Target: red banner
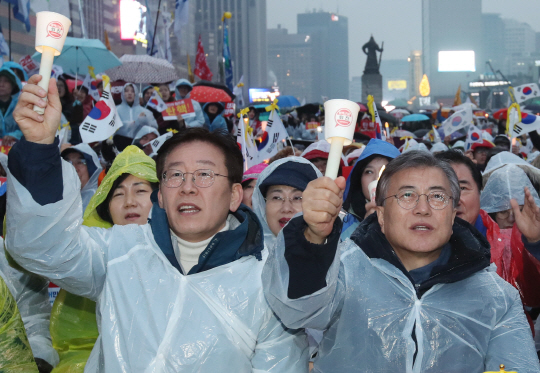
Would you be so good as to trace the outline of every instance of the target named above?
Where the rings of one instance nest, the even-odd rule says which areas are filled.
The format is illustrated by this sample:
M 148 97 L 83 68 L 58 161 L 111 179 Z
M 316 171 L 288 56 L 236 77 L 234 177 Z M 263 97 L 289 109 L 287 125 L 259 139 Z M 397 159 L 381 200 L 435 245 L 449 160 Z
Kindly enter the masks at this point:
M 308 130 L 317 129 L 320 125 L 320 123 L 318 122 L 307 122 L 306 125 L 306 130 Z
M 181 115 L 183 118 L 187 118 L 195 116 L 194 108 L 191 99 L 182 99 L 184 100 L 175 101 L 171 103 L 167 103 L 167 108 L 162 112 L 163 120 L 177 120 L 177 116 Z
M 226 103 L 223 116 L 226 117 L 230 117 L 234 116 L 235 112 L 236 106 L 234 102 L 228 102 L 230 103 Z

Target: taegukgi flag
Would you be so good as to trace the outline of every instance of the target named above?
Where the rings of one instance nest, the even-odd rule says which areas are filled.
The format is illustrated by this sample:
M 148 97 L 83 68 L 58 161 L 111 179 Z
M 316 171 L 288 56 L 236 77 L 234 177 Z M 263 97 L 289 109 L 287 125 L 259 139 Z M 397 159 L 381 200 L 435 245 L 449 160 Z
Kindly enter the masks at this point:
M 159 112 L 161 112 L 167 109 L 167 107 L 158 91 L 154 88 L 151 96 L 147 103 L 147 107 L 153 108 L 155 110 Z
M 445 136 L 448 136 L 457 131 L 469 125 L 473 125 L 473 116 L 471 107 L 466 109 L 460 110 L 456 112 L 446 120 L 443 122 L 442 126 Z
M 99 141 L 104 141 L 115 133 L 123 124 L 117 113 L 116 106 L 111 94 L 110 78 L 104 74 L 103 79 L 104 88 L 102 96 L 80 126 L 80 133 L 84 144 Z
M 270 158 L 275 155 L 278 151 L 277 145 L 288 138 L 288 134 L 285 128 L 278 112 L 274 109 L 273 109 L 268 120 L 265 130 L 263 134 L 260 139 L 260 144 L 258 144 L 259 158 L 258 163 Z
M 532 98 L 540 97 L 540 90 L 537 83 L 530 83 L 528 84 L 521 85 L 517 87 L 513 87 L 514 96 L 517 103 L 521 103 Z

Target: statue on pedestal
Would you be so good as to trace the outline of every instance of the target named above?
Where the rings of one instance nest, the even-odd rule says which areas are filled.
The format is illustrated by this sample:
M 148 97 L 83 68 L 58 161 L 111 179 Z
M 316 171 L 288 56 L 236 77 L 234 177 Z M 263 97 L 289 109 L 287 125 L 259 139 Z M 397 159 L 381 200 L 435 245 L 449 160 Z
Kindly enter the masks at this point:
M 382 57 L 384 42 L 383 42 L 381 47 L 377 44 L 372 35 L 370 39 L 366 44 L 364 44 L 362 48 L 363 52 L 367 55 L 367 59 L 364 71 L 364 74 L 379 74 L 379 69 Z M 377 58 L 377 52 L 381 52 L 379 58 Z

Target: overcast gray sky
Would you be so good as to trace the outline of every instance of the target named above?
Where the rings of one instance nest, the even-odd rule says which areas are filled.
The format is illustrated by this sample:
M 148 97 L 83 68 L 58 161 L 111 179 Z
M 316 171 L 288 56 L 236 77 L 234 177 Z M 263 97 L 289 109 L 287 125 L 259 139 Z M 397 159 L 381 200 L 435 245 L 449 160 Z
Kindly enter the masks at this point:
M 406 59 L 411 50 L 422 48 L 421 23 L 421 0 L 273 0 L 267 0 L 267 28 L 276 28 L 279 23 L 291 33 L 296 33 L 296 15 L 314 9 L 332 12 L 337 12 L 348 17 L 349 31 L 350 76 L 361 76 L 365 62 L 365 56 L 361 50 L 361 46 L 368 41 L 371 33 L 379 44 L 384 40 L 384 48 L 383 59 Z M 505 18 L 511 18 L 528 23 L 536 32 L 540 31 L 540 0 L 483 0 L 482 8 L 484 13 L 499 13 Z

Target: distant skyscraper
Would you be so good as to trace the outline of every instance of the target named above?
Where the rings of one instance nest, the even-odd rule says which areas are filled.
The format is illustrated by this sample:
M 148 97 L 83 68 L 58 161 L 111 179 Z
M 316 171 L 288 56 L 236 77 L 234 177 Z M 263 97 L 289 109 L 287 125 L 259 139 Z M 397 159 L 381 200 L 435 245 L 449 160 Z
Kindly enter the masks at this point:
M 234 85 L 243 74 L 245 87 L 244 97 L 247 97 L 247 88 L 266 87 L 267 79 L 266 6 L 266 0 L 239 0 L 235 1 L 221 0 L 190 0 L 190 23 L 193 18 L 193 27 L 188 25 L 186 35 L 182 39 L 180 49 L 183 56 L 188 53 L 194 56 L 199 34 L 201 35 L 207 58 L 208 64 L 214 75 L 213 81 L 219 80 L 218 60 L 222 55 L 223 32 L 221 20 L 223 13 L 228 11 L 232 13 L 232 18 L 227 21 L 229 33 L 229 39 L 232 58 Z
M 505 45 L 505 25 L 499 14 L 487 13 L 482 15 L 482 42 L 484 50 L 484 55 L 486 60 L 490 61 L 495 70 L 504 68 L 506 52 Z
M 305 98 L 308 102 L 313 99 L 313 79 L 312 62 L 319 54 L 315 54 L 313 42 L 308 35 L 300 34 L 288 34 L 288 29 L 279 28 L 275 29 L 269 29 L 267 33 L 268 47 L 268 69 L 271 74 L 275 74 L 276 82 L 271 81 L 269 85 L 276 83 L 279 88 L 281 93 L 287 95 L 293 95 L 301 101 Z
M 504 46 L 506 59 L 504 69 L 505 74 L 510 76 L 519 74 L 528 75 L 530 74 L 530 70 L 535 58 L 531 56 L 535 51 L 536 47 L 536 33 L 529 24 L 512 19 L 503 19 L 504 25 Z
M 383 100 L 404 99 L 409 99 L 408 91 L 409 85 L 409 62 L 405 59 L 401 60 L 382 60 L 380 68 L 380 72 L 383 77 Z
M 348 21 L 347 17 L 327 12 L 317 12 L 313 13 L 297 14 L 298 33 L 308 35 L 317 48 L 311 61 L 311 67 L 314 76 L 312 93 L 308 101 L 321 101 L 321 96 L 325 96 L 330 99 L 345 98 L 349 97 L 349 67 L 348 32 Z
M 485 71 L 485 60 L 482 54 L 482 0 L 422 0 L 423 68 L 429 79 L 433 98 L 442 97 L 450 97 L 455 94 L 460 83 L 463 88 L 468 86 L 469 81 L 475 80 L 479 75 Z M 460 54 L 456 53 L 439 53 L 443 52 L 454 52 L 456 51 L 467 51 L 467 53 Z

